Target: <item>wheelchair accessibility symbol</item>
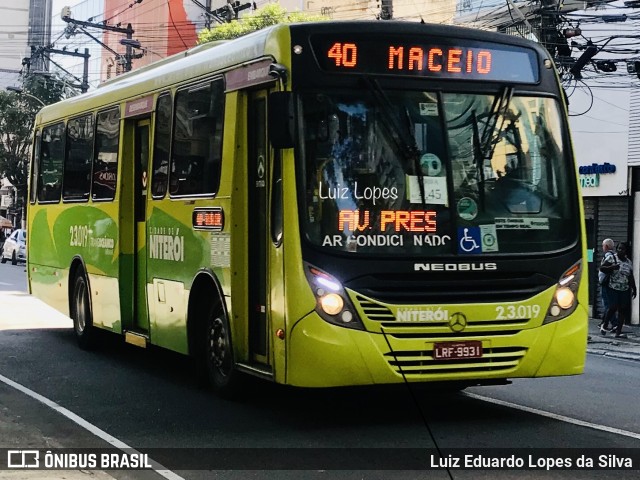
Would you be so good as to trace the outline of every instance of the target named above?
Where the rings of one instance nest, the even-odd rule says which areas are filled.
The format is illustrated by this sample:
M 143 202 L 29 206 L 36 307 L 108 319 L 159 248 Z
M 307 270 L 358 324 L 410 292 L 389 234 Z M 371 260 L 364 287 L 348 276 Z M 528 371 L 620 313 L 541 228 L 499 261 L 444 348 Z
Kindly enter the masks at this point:
M 459 241 L 458 246 L 458 253 L 471 254 L 481 253 L 482 250 L 481 245 L 481 232 L 479 227 L 458 227 L 458 237 Z

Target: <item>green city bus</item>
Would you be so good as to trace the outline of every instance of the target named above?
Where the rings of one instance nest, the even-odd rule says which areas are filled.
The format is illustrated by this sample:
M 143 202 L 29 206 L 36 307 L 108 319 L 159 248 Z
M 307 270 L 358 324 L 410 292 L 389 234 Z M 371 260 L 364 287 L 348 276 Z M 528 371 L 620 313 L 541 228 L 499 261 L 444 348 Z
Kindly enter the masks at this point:
M 222 394 L 232 392 L 247 374 L 284 384 L 306 387 L 445 382 L 449 387 L 506 383 L 513 378 L 581 374 L 585 361 L 588 309 L 583 212 L 564 96 L 551 58 L 541 46 L 516 37 L 458 27 L 400 22 L 324 22 L 274 26 L 232 41 L 203 45 L 108 81 L 95 90 L 41 109 L 36 119 L 28 210 L 28 275 L 30 292 L 72 318 L 79 346 L 90 350 L 100 338 L 98 330 L 110 331 L 139 347 L 154 345 L 194 357 L 202 374 Z

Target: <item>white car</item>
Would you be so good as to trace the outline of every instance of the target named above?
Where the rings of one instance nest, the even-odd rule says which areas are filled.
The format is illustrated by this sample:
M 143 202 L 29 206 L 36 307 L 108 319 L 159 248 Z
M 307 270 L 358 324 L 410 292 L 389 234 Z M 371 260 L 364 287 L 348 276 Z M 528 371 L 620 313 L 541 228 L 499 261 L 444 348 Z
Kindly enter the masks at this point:
M 6 263 L 7 259 L 11 259 L 12 264 L 16 265 L 19 261 L 26 262 L 26 230 L 22 229 L 16 229 L 5 241 L 0 258 L 0 263 Z

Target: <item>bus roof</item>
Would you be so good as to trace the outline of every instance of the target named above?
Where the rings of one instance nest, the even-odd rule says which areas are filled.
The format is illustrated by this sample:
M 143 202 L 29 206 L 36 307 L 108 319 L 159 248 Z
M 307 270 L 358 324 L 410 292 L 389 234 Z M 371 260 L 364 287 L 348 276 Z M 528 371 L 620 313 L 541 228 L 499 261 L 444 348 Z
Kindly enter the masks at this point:
M 64 117 L 110 105 L 145 95 L 184 81 L 194 80 L 265 56 L 272 55 L 278 58 L 282 55 L 291 55 L 289 50 L 282 51 L 278 49 L 289 44 L 269 41 L 281 37 L 290 38 L 290 29 L 305 33 L 335 33 L 336 35 L 369 33 L 374 37 L 378 34 L 410 35 L 457 36 L 473 40 L 512 44 L 535 49 L 540 54 L 548 56 L 543 47 L 531 41 L 509 35 L 450 25 L 424 24 L 415 22 L 393 21 L 326 21 L 291 24 L 282 24 L 260 30 L 233 40 L 201 45 L 125 74 L 106 82 L 96 89 L 43 108 L 36 117 L 36 125 L 49 123 Z
M 69 115 L 117 103 L 127 99 L 132 99 L 183 81 L 193 80 L 267 55 L 267 47 L 268 39 L 286 30 L 283 24 L 252 33 L 234 40 L 198 46 L 123 75 L 102 84 L 99 88 L 42 108 L 36 118 L 36 124 L 48 123 Z

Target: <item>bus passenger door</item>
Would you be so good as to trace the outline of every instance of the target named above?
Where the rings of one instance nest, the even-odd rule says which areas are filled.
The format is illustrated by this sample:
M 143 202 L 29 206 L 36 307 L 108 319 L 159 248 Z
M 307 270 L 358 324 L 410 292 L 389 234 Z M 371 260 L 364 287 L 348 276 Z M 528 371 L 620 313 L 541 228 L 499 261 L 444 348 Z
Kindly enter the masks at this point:
M 249 92 L 247 127 L 248 125 L 248 263 L 249 337 L 250 359 L 255 362 L 267 364 L 269 352 L 268 336 L 269 306 L 268 293 L 269 289 L 268 240 L 268 204 L 270 163 L 266 123 L 266 90 Z
M 135 237 L 134 286 L 134 325 L 138 333 L 147 334 L 149 330 L 146 284 L 147 280 L 146 269 L 146 220 L 148 172 L 150 145 L 150 119 L 142 119 L 135 122 L 134 143 L 134 183 L 135 187 L 134 196 L 134 214 L 135 222 L 134 233 Z

